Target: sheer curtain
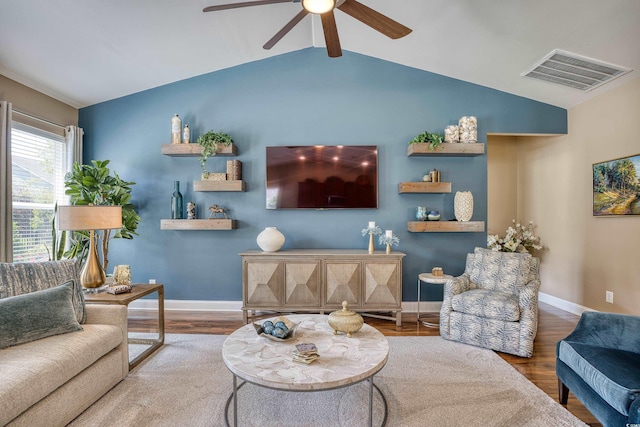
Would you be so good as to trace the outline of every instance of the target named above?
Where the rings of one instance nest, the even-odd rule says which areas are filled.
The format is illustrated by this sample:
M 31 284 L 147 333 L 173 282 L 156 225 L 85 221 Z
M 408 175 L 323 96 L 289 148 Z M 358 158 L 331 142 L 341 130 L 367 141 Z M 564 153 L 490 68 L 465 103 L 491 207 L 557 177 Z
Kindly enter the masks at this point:
M 11 155 L 11 134 L 12 104 L 6 101 L 0 101 L 0 262 L 12 262 L 13 258 L 12 217 L 12 178 Z
M 76 126 L 69 125 L 65 129 L 65 137 L 67 144 L 67 163 L 70 171 L 75 162 L 82 164 L 83 146 L 83 129 Z

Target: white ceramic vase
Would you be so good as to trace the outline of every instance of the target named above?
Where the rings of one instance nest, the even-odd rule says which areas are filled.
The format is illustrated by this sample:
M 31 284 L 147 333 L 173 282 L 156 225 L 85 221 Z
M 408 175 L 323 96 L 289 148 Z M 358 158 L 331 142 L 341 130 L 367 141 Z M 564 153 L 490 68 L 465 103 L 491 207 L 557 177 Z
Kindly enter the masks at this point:
M 266 227 L 257 237 L 257 243 L 260 248 L 265 252 L 276 252 L 284 245 L 285 241 L 285 236 L 275 227 Z
M 465 222 L 470 220 L 473 214 L 473 194 L 469 191 L 459 191 L 455 193 L 454 202 L 454 211 L 455 217 L 457 221 Z

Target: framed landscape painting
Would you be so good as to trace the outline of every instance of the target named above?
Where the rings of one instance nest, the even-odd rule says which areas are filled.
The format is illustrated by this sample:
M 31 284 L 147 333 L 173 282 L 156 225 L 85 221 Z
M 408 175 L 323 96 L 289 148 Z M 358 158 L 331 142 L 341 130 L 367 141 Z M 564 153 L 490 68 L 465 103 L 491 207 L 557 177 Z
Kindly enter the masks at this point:
M 638 155 L 593 164 L 593 216 L 640 215 L 640 154 Z

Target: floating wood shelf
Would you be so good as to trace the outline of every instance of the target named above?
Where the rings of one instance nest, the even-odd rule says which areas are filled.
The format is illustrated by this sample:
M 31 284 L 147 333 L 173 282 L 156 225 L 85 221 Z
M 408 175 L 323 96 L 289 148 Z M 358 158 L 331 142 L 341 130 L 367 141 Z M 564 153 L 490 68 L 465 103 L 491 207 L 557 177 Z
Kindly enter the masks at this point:
M 483 155 L 485 151 L 485 143 L 443 143 L 433 150 L 430 149 L 428 143 L 416 143 L 412 144 L 409 144 L 407 148 L 407 156 L 474 156 Z
M 470 221 L 466 222 L 452 221 L 409 221 L 407 224 L 407 228 L 409 232 L 483 232 L 485 228 L 485 224 L 484 221 Z
M 451 193 L 451 182 L 402 182 L 398 184 L 398 192 L 401 193 Z
M 246 185 L 244 181 L 238 180 L 226 180 L 224 181 L 194 181 L 194 191 L 205 192 L 242 192 L 246 191 Z
M 196 143 L 190 143 L 188 144 L 163 144 L 161 147 L 161 154 L 174 157 L 197 157 L 201 155 L 202 147 Z M 237 147 L 233 144 L 226 146 L 218 146 L 216 153 L 216 155 L 227 156 L 236 156 L 238 152 Z
M 230 219 L 213 219 L 161 219 L 161 230 L 229 230 L 236 229 L 238 221 Z

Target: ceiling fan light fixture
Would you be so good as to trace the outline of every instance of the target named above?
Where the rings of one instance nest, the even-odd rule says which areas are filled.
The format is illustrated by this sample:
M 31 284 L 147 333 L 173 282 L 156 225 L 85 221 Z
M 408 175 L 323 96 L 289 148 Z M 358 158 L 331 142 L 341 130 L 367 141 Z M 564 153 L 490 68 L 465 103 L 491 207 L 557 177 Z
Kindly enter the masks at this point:
M 322 14 L 330 11 L 334 9 L 335 5 L 335 0 L 302 0 L 302 7 L 310 13 L 317 14 Z

